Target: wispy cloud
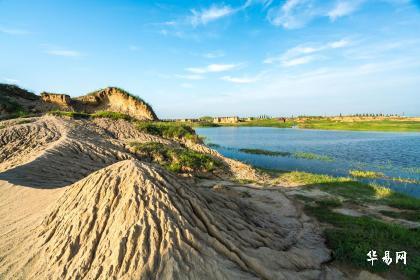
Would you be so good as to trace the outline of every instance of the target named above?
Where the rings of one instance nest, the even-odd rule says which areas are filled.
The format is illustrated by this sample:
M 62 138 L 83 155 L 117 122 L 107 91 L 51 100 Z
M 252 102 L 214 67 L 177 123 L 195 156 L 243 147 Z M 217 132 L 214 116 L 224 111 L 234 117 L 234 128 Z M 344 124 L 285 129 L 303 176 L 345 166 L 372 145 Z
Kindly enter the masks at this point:
M 260 78 L 259 74 L 258 76 L 252 77 L 239 77 L 225 76 L 221 77 L 222 80 L 234 83 L 241 84 L 246 84 L 253 83 L 257 82 Z
M 2 33 L 12 35 L 24 35 L 29 34 L 29 31 L 22 29 L 10 28 L 2 26 L 0 26 L 0 33 Z
M 340 17 L 346 16 L 352 13 L 357 10 L 360 5 L 365 1 L 361 0 L 356 0 L 346 1 L 342 0 L 337 2 L 335 6 L 328 12 L 328 15 L 331 20 L 334 21 Z
M 287 67 L 300 65 L 309 63 L 319 58 L 313 54 L 329 50 L 343 48 L 349 46 L 351 43 L 351 41 L 347 39 L 341 39 L 341 40 L 329 42 L 324 44 L 306 45 L 299 45 L 290 49 L 286 51 L 280 55 L 266 58 L 263 62 L 267 64 L 281 63 L 282 65 Z
M 186 68 L 187 71 L 193 73 L 198 74 L 213 73 L 229 71 L 239 67 L 239 65 L 237 64 L 210 64 L 210 65 L 203 67 L 194 67 Z
M 196 74 L 192 74 L 188 75 L 174 75 L 178 78 L 190 80 L 200 80 L 204 79 L 204 76 Z
M 287 0 L 281 5 L 272 8 L 268 10 L 267 18 L 269 22 L 275 26 L 281 26 L 287 29 L 293 29 L 303 27 L 306 23 L 310 21 L 321 13 L 322 14 L 320 5 L 314 0 Z
M 300 65 L 306 64 L 311 62 L 315 60 L 317 58 L 314 56 L 301 56 L 303 57 L 299 57 L 290 59 L 285 59 L 282 63 L 283 66 L 288 67 Z
M 203 56 L 206 58 L 211 58 L 209 59 L 215 58 L 219 58 L 224 56 L 226 54 L 223 51 L 219 50 L 215 51 L 214 51 L 206 53 Z
M 72 57 L 79 57 L 83 55 L 79 52 L 74 50 L 58 49 L 53 49 L 55 50 L 50 50 L 46 51 L 47 54 L 55 56 Z
M 214 21 L 227 16 L 231 15 L 237 11 L 237 10 L 230 7 L 231 6 L 224 5 L 218 6 L 220 5 L 213 5 L 209 7 L 211 8 L 204 9 L 200 11 L 198 11 L 194 9 L 191 10 L 192 16 L 190 17 L 190 21 L 193 26 L 204 25 L 212 21 Z
M 286 29 L 292 29 L 301 28 L 314 19 L 321 17 L 329 17 L 331 21 L 334 21 L 341 17 L 347 16 L 357 11 L 366 0 L 339 0 L 335 1 L 313 0 L 287 0 L 280 5 L 273 7 L 268 10 L 267 17 L 268 21 L 275 26 L 280 26 Z M 381 1 L 390 1 L 388 0 L 378 0 Z

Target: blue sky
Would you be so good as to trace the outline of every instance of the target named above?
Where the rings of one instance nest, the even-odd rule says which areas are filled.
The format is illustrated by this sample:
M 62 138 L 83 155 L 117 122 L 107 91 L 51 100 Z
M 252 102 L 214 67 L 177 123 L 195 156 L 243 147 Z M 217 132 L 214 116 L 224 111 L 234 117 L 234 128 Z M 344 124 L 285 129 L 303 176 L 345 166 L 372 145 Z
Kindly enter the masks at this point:
M 268 0 L 220 1 L 109 1 L 0 0 L 0 82 L 14 83 L 38 93 L 42 91 L 58 92 L 76 96 L 107 86 L 119 86 L 151 102 L 160 118 L 193 117 L 208 115 L 232 115 L 249 116 L 263 114 L 275 116 L 307 114 L 317 115 L 347 113 L 404 113 L 408 115 L 420 115 L 420 1 L 400 0 L 293 0 L 282 1 Z

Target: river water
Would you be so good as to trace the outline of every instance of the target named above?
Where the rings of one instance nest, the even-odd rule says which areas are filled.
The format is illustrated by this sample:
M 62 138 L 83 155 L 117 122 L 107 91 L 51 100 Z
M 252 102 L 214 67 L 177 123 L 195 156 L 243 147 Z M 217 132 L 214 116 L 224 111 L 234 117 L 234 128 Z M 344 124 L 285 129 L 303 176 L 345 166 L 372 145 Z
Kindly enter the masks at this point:
M 417 183 L 404 183 L 389 179 L 360 179 L 366 182 L 375 182 L 393 189 L 413 196 L 420 197 L 420 153 L 420 133 L 361 132 L 349 131 L 310 130 L 287 128 L 239 127 L 219 127 L 215 128 L 197 128 L 196 132 L 200 135 L 206 137 L 206 142 L 220 145 L 213 147 L 225 156 L 243 161 L 258 167 L 288 171 L 294 170 L 326 174 L 337 176 L 349 176 L 349 170 L 360 170 L 381 172 L 388 178 L 407 178 L 417 180 Z M 239 151 L 244 148 L 259 149 L 291 153 L 292 156 L 273 156 L 250 154 Z M 331 160 L 325 160 L 297 158 L 292 154 L 304 152 L 328 157 Z

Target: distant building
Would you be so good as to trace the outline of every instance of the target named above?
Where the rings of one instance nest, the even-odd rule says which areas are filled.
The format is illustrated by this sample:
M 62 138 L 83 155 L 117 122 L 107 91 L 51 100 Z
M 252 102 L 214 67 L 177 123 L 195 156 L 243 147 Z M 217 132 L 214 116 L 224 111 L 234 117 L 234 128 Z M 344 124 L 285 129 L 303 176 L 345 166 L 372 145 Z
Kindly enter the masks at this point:
M 235 116 L 231 116 L 233 117 L 217 117 L 213 118 L 213 123 L 238 123 L 239 121 L 239 117 Z

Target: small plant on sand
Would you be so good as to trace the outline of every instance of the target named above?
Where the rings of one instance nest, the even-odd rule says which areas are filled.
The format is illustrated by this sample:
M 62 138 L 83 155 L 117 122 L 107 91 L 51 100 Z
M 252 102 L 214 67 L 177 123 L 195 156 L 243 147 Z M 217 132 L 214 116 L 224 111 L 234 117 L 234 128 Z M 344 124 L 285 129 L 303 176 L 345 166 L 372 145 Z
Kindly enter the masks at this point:
M 160 164 L 169 170 L 177 173 L 194 172 L 210 172 L 221 166 L 221 162 L 209 155 L 201 153 L 182 147 L 170 147 L 170 146 L 155 142 L 139 143 L 134 142 L 130 144 L 136 154 L 143 158 Z

